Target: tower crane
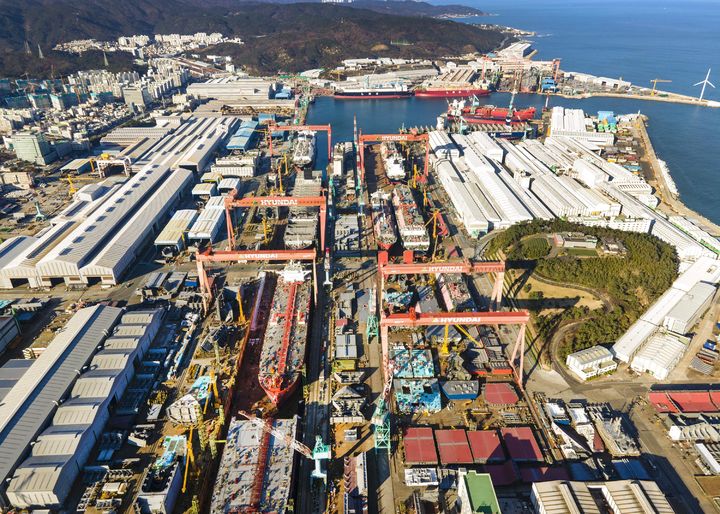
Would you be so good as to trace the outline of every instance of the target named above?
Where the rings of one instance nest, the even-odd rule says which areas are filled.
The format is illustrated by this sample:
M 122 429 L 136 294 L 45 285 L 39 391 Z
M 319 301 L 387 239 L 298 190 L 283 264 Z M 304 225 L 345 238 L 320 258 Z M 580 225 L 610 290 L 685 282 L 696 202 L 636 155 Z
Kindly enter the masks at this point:
M 320 478 L 324 480 L 327 476 L 321 467 L 321 461 L 331 459 L 331 454 L 330 447 L 323 443 L 321 435 L 317 435 L 315 447 L 312 449 L 297 440 L 291 435 L 283 432 L 273 427 L 271 421 L 260 418 L 245 411 L 241 410 L 237 412 L 252 423 L 256 427 L 273 436 L 287 446 L 300 454 L 306 458 L 314 460 L 315 468 L 312 473 L 312 478 Z
M 651 96 L 654 96 L 656 93 L 656 89 L 657 83 L 669 83 L 673 80 L 669 80 L 656 78 L 649 81 L 653 84 L 653 87 L 651 92 Z

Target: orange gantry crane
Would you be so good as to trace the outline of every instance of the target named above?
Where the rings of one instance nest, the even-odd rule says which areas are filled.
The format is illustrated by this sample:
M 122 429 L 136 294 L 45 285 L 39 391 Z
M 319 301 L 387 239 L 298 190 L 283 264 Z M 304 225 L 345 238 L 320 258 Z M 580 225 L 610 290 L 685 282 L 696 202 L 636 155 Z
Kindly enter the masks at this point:
M 306 130 L 311 131 L 323 131 L 328 133 L 327 144 L 327 149 L 328 161 L 331 162 L 332 158 L 332 129 L 330 124 L 324 125 L 276 125 L 272 124 L 268 125 L 269 145 L 269 156 L 273 157 L 273 149 L 271 132 L 276 131 L 302 131 Z
M 224 251 L 208 248 L 195 254 L 197 266 L 199 285 L 205 310 L 209 307 L 213 293 L 205 265 L 206 263 L 259 262 L 265 262 L 276 261 L 280 262 L 297 261 L 312 261 L 313 285 L 316 295 L 317 291 L 316 269 L 314 263 L 316 255 L 315 250 L 262 250 L 246 251 L 228 250 Z
M 523 373 L 525 346 L 525 334 L 526 326 L 530 319 L 529 311 L 474 312 L 464 312 L 418 313 L 413 309 L 406 313 L 389 314 L 380 318 L 380 334 L 383 353 L 383 363 L 387 371 L 389 362 L 388 343 L 388 333 L 390 328 L 413 328 L 425 326 L 472 325 L 516 325 L 520 327 L 509 363 L 513 369 L 516 381 L 519 387 L 523 389 Z
M 413 132 L 402 134 L 364 134 L 360 131 L 358 138 L 358 143 L 359 147 L 358 151 L 360 170 L 360 182 L 365 184 L 365 170 L 364 147 L 365 143 L 370 142 L 425 142 L 425 152 L 423 176 L 421 178 L 421 182 L 426 183 L 429 175 L 429 153 L 430 149 L 429 140 L 429 135 L 426 133 L 420 134 Z
M 458 262 L 417 263 L 410 261 L 402 263 L 390 263 L 388 251 L 379 251 L 378 256 L 378 271 L 381 286 L 380 291 L 384 291 L 384 283 L 387 276 L 401 274 L 411 275 L 416 274 L 434 274 L 438 273 L 455 274 L 488 273 L 495 273 L 496 277 L 490 299 L 499 307 L 502 301 L 502 291 L 505 269 L 505 261 L 480 261 L 472 262 L 468 259 Z
M 231 210 L 235 208 L 266 207 L 319 207 L 320 215 L 320 237 L 321 247 L 324 251 L 325 244 L 327 213 L 327 197 L 323 195 L 316 197 L 267 196 L 253 196 L 241 198 L 236 198 L 237 192 L 234 188 L 225 198 L 226 222 L 228 233 L 228 249 L 232 250 L 235 246 L 236 241 L 232 221 Z

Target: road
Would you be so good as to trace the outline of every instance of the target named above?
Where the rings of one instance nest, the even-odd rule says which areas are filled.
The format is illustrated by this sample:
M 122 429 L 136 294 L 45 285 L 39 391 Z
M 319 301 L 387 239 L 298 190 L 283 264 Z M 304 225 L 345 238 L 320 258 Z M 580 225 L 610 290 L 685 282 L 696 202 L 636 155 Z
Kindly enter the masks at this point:
M 329 423 L 329 373 L 327 360 L 324 356 L 323 343 L 329 340 L 327 314 L 330 308 L 327 296 L 322 283 L 324 275 L 322 264 L 316 263 L 316 274 L 319 283 L 317 300 L 313 314 L 312 327 L 307 353 L 308 354 L 306 378 L 309 390 L 308 397 L 306 401 L 303 422 L 304 427 L 302 441 L 307 447 L 314 448 L 316 435 L 320 434 L 326 444 L 330 444 Z M 326 496 L 323 488 L 307 486 L 313 482 L 311 474 L 315 464 L 312 460 L 303 458 L 300 463 L 297 479 L 298 489 L 298 513 L 321 513 L 325 511 L 326 501 Z M 313 493 L 320 491 L 319 495 Z

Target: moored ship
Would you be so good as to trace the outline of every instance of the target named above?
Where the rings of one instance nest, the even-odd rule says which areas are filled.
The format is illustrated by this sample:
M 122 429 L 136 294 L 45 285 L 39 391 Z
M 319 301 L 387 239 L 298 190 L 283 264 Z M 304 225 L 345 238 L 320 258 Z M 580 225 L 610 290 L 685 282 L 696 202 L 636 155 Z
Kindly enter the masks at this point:
M 419 98 L 449 98 L 458 97 L 481 96 L 487 96 L 491 93 L 489 89 L 472 87 L 473 86 L 464 87 L 442 86 L 428 86 L 430 87 L 419 88 L 414 90 L 415 96 Z
M 456 100 L 450 103 L 448 113 L 449 117 L 454 119 L 461 118 L 467 123 L 472 124 L 491 124 L 504 123 L 509 125 L 525 123 L 535 117 L 536 111 L 535 107 L 530 107 L 523 109 L 514 109 L 511 102 L 510 107 L 505 108 L 492 105 L 480 105 L 475 97 L 470 105 L 466 105 L 465 101 Z
M 413 96 L 413 92 L 409 90 L 406 85 L 399 83 L 389 83 L 391 84 L 371 85 L 356 87 L 349 87 L 335 90 L 334 97 L 338 99 L 381 99 L 408 98 Z
M 403 184 L 395 187 L 393 191 L 393 204 L 398 228 L 403 245 L 407 250 L 420 251 L 427 251 L 430 246 L 430 240 L 426 226 L 417 204 L 409 187 Z
M 376 240 L 379 247 L 384 250 L 389 249 L 397 241 L 397 237 L 395 229 L 395 224 L 391 210 L 389 200 L 389 194 L 381 192 L 375 192 L 370 196 L 374 231 Z
M 308 332 L 310 301 L 310 285 L 306 278 L 308 272 L 298 263 L 289 263 L 283 271 L 276 286 L 263 343 L 258 376 L 259 382 L 273 404 L 278 405 L 294 391 L 298 384 L 304 361 Z

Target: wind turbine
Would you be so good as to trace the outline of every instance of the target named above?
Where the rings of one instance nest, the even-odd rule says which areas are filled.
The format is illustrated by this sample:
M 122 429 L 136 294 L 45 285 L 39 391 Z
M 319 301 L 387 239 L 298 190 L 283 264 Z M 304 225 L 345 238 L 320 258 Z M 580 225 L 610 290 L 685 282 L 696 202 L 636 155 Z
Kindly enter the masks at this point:
M 715 86 L 709 81 L 709 77 L 711 70 L 709 67 L 705 79 L 693 85 L 695 87 L 699 85 L 702 85 L 701 94 L 700 92 L 699 100 L 702 101 L 703 99 L 705 90 L 707 85 L 709 85 L 713 88 L 715 88 Z

